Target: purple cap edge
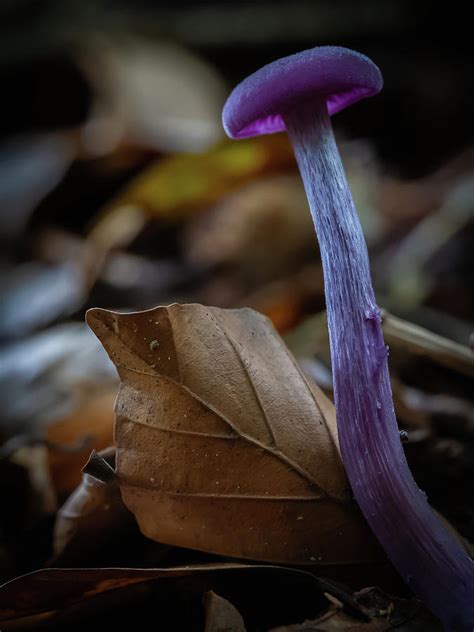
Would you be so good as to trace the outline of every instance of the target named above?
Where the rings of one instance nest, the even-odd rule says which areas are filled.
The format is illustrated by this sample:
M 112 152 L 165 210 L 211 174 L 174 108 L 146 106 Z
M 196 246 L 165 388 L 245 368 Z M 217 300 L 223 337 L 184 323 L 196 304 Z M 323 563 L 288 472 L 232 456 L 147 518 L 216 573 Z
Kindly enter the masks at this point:
M 228 137 L 238 139 L 284 131 L 286 128 L 281 113 L 297 105 L 298 100 L 307 100 L 312 97 L 326 97 L 328 109 L 331 116 L 362 99 L 370 97 L 381 90 L 383 82 L 380 70 L 369 58 L 362 54 L 342 47 L 325 46 L 311 49 L 280 59 L 265 66 L 250 75 L 234 88 L 223 109 L 223 125 Z

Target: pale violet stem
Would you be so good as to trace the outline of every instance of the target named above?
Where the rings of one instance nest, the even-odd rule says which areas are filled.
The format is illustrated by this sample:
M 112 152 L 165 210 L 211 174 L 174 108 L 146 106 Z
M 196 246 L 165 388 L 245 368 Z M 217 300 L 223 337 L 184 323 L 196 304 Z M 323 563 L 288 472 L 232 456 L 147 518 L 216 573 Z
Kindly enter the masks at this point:
M 430 507 L 424 494 L 418 488 L 408 467 L 400 439 L 393 405 L 388 366 L 388 351 L 384 343 L 379 309 L 376 303 L 371 280 L 367 248 L 336 145 L 325 103 L 311 103 L 283 116 L 302 176 L 319 242 L 323 266 L 337 419 L 342 458 L 355 496 L 369 524 L 391 560 L 406 582 L 442 621 L 446 629 L 465 632 L 474 630 L 474 563 L 451 536 Z

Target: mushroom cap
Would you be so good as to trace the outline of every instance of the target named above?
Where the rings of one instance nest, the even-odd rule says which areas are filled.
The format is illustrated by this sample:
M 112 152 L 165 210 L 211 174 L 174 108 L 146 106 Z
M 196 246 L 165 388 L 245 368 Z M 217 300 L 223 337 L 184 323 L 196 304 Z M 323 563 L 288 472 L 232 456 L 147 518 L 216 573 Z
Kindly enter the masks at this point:
M 223 127 L 230 138 L 243 138 L 284 131 L 285 125 L 282 114 L 298 107 L 298 103 L 303 102 L 307 103 L 311 98 L 326 98 L 329 114 L 334 114 L 362 99 L 378 93 L 382 89 L 383 81 L 379 68 L 365 55 L 343 47 L 331 46 L 322 46 L 303 51 L 268 64 L 249 76 L 234 88 L 223 109 Z

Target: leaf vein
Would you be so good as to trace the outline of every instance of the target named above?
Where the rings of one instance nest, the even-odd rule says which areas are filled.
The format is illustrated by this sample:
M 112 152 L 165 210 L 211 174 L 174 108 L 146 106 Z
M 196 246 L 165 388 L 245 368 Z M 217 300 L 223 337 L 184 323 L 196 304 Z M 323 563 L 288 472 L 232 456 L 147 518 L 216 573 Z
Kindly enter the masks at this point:
M 203 432 L 174 428 L 149 424 L 139 420 L 131 419 L 129 417 L 120 415 L 121 421 L 145 427 L 154 430 L 185 435 L 198 436 L 206 438 L 211 438 L 229 440 L 238 440 L 241 438 L 239 434 L 227 435 L 215 433 Z
M 185 385 L 164 374 L 150 373 L 123 365 L 115 365 L 120 369 L 133 373 L 137 373 L 155 379 L 159 376 L 163 380 L 168 381 L 178 388 L 185 392 L 204 407 L 216 415 L 230 427 L 236 434 L 257 447 L 269 453 L 283 462 L 314 486 L 318 492 L 338 502 L 344 502 L 343 499 L 323 489 L 310 473 L 279 450 L 263 443 L 247 434 L 240 431 L 225 415 L 215 408 L 211 404 L 200 397 Z
M 145 489 L 159 493 L 167 496 L 188 498 L 204 498 L 238 500 L 276 501 L 305 502 L 314 502 L 328 500 L 325 495 L 320 496 L 316 495 L 310 496 L 282 496 L 274 495 L 246 494 L 228 494 L 201 492 L 177 492 L 160 489 L 159 487 L 145 484 L 139 485 L 122 481 L 121 486 L 128 488 L 135 488 L 141 490 Z

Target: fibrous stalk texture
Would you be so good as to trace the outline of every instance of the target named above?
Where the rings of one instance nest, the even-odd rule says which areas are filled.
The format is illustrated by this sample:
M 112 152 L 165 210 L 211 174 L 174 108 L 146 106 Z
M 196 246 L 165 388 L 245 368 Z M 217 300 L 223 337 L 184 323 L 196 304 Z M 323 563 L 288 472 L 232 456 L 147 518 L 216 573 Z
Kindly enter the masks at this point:
M 302 176 L 319 242 L 324 273 L 326 301 L 339 438 L 342 456 L 354 494 L 368 522 L 391 560 L 409 586 L 423 599 L 449 630 L 472 631 L 474 627 L 474 563 L 451 536 L 433 511 L 411 475 L 401 443 L 393 405 L 388 366 L 388 351 L 383 339 L 380 311 L 376 303 L 371 278 L 367 248 L 337 148 L 325 102 L 313 102 L 283 116 Z

